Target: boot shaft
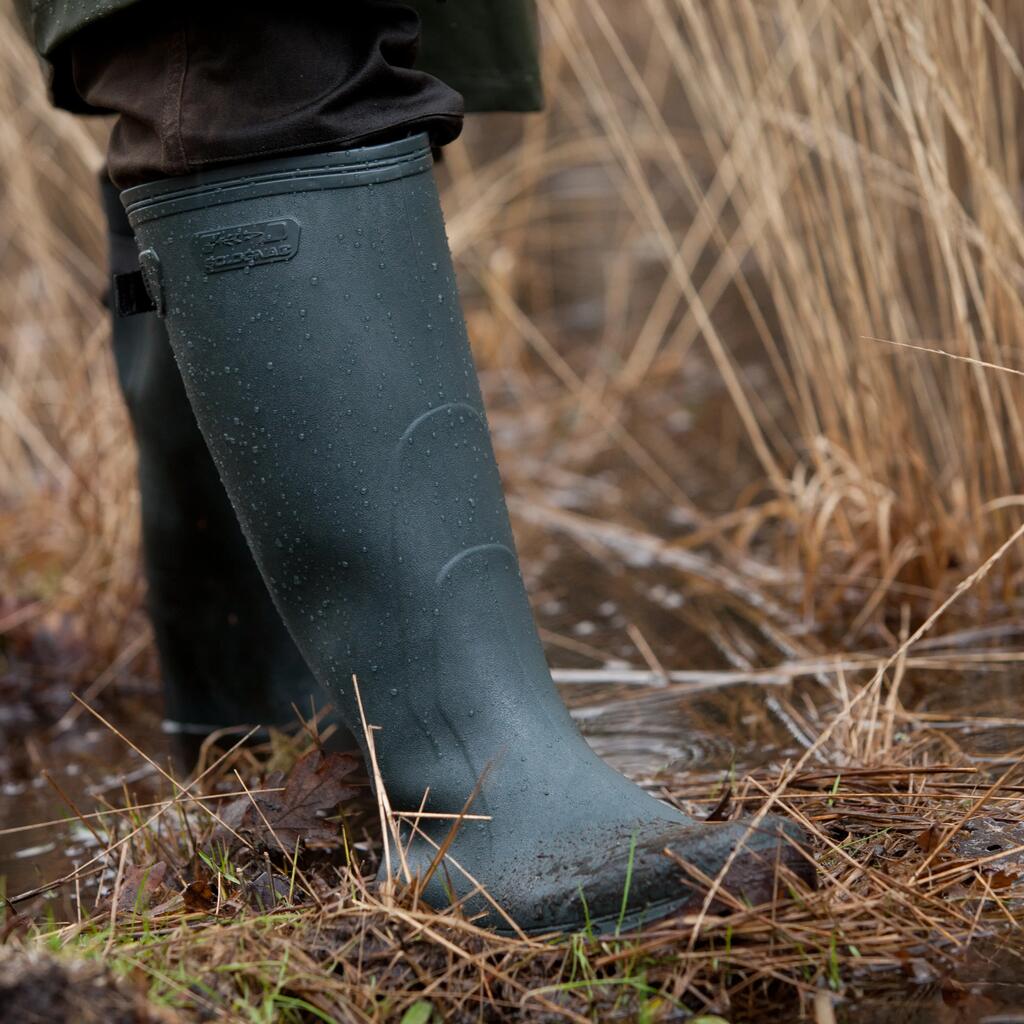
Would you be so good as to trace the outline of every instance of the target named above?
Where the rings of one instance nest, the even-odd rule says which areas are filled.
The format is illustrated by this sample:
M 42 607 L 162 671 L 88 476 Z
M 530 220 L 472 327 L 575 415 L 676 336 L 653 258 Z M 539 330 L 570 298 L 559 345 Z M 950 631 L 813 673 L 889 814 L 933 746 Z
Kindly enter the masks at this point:
M 425 137 L 375 147 L 264 163 L 129 190 L 124 196 L 156 307 L 161 310 L 197 417 L 273 597 L 306 658 L 357 734 L 362 727 L 351 676 L 356 675 L 385 787 L 395 809 L 456 814 L 472 796 L 471 812 L 486 818 L 460 822 L 443 869 L 424 882 L 423 899 L 433 907 L 465 895 L 467 910 L 491 912 L 476 890 L 479 880 L 524 928 L 580 927 L 586 917 L 578 892 L 584 888 L 597 926 L 621 920 L 629 889 L 638 911 L 667 912 L 693 896 L 664 850 L 669 845 L 711 878 L 724 868 L 742 837 L 742 826 L 726 825 L 712 836 L 599 761 L 580 736 L 554 689 L 525 594 L 458 301 Z M 451 822 L 431 817 L 414 837 L 407 816 L 400 838 L 413 872 L 424 879 Z M 759 847 L 771 863 L 779 848 L 774 825 Z
M 164 321 L 153 312 L 130 316 L 112 316 L 112 345 L 118 377 L 137 442 L 143 560 L 147 582 L 147 606 L 153 625 L 165 696 L 165 727 L 172 733 L 202 737 L 215 729 L 242 724 L 297 725 L 293 704 L 309 716 L 311 696 L 320 708 L 326 701 L 274 608 L 238 524 L 193 413 L 170 346 Z M 103 175 L 100 193 L 108 225 L 109 266 L 112 275 L 128 274 L 138 267 L 138 247 L 117 191 Z
M 369 722 L 390 730 L 380 758 L 395 801 L 419 801 L 422 765 L 435 765 L 439 804 L 460 806 L 485 768 L 524 745 L 539 755 L 566 756 L 563 730 L 579 738 L 551 682 L 526 597 L 461 312 L 426 140 L 421 137 L 359 150 L 270 162 L 128 190 L 122 197 L 143 251 L 139 257 L 158 306 L 162 308 L 193 406 L 270 590 L 304 655 L 357 735 L 362 730 L 351 678 L 356 675 Z

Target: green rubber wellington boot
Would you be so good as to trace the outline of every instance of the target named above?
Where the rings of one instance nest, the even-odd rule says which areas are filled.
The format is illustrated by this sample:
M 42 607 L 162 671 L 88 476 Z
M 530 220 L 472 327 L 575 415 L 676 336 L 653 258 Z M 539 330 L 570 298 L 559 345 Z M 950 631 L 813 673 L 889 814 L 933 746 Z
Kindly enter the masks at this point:
M 730 862 L 725 888 L 754 903 L 773 897 L 779 864 L 812 879 L 800 829 L 775 817 L 750 823 L 700 824 L 646 793 L 597 758 L 577 730 L 553 685 L 525 593 L 460 307 L 425 136 L 417 137 L 365 148 L 260 162 L 132 188 L 121 195 L 140 246 L 140 266 L 155 307 L 165 320 L 194 410 L 269 589 L 302 652 L 355 734 L 361 734 L 355 675 L 386 793 L 395 812 L 456 815 L 473 796 L 470 812 L 487 820 L 462 820 L 439 870 L 429 870 L 452 825 L 442 817 L 421 818 L 414 835 L 406 817 L 407 865 L 428 904 L 440 908 L 453 901 L 488 925 L 531 932 L 612 927 L 631 924 L 702 903 L 705 890 L 666 850 L 713 879 Z M 398 847 L 391 847 L 391 869 L 404 872 Z
M 220 728 L 245 725 L 290 726 L 299 724 L 292 703 L 308 718 L 312 694 L 319 709 L 328 703 L 275 609 L 239 527 L 190 406 L 161 319 L 150 311 L 133 316 L 113 316 L 112 339 L 118 376 L 137 441 L 144 566 L 148 583 L 148 609 L 153 625 L 165 694 L 165 729 L 175 735 L 182 761 L 193 760 L 201 739 Z M 138 250 L 117 190 L 103 174 L 100 189 L 107 219 L 110 268 L 115 281 L 138 269 Z

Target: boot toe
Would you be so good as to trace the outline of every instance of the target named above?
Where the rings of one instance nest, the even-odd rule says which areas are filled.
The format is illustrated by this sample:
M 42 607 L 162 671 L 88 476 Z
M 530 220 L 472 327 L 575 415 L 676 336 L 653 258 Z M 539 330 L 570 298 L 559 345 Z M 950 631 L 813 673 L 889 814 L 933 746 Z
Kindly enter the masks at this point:
M 659 821 L 554 838 L 527 861 L 519 859 L 496 872 L 490 885 L 480 875 L 491 900 L 473 894 L 462 903 L 464 911 L 482 925 L 509 935 L 513 930 L 508 918 L 527 934 L 588 930 L 600 934 L 631 929 L 675 913 L 700 911 L 711 886 L 717 882 L 716 893 L 708 908 L 713 914 L 766 903 L 786 892 L 795 879 L 813 889 L 817 875 L 807 849 L 807 835 L 796 823 L 776 816 L 767 816 L 755 825 L 750 819 L 721 823 L 674 823 Z M 450 870 L 443 885 L 436 874 L 424 893 L 427 902 L 438 907 L 448 902 L 448 885 L 456 881 Z

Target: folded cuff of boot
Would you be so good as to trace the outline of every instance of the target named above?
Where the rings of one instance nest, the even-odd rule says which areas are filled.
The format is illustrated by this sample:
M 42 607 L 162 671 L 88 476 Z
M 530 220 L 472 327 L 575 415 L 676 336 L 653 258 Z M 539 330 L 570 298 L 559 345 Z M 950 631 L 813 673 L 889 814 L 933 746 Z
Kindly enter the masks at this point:
M 433 160 L 428 136 L 423 132 L 404 139 L 372 146 L 241 164 L 188 176 L 170 178 L 133 187 L 123 192 L 120 197 L 132 227 L 163 217 L 191 210 L 258 197 L 383 183 L 425 172 L 431 168 Z

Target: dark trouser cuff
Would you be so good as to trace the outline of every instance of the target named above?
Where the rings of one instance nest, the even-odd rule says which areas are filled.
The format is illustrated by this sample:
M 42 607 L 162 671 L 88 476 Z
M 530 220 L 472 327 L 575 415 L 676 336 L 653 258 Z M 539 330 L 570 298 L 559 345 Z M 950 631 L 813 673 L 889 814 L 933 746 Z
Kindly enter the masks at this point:
M 111 136 L 108 159 L 111 179 L 121 188 L 217 166 L 279 155 L 318 152 L 426 132 L 435 145 L 443 145 L 460 134 L 463 110 L 462 96 L 436 78 L 413 67 L 420 27 L 416 13 L 404 4 L 349 0 L 341 4 L 305 5 L 300 13 L 274 0 L 220 1 L 216 3 L 138 4 L 78 32 L 71 41 L 75 85 L 85 106 L 120 114 Z

